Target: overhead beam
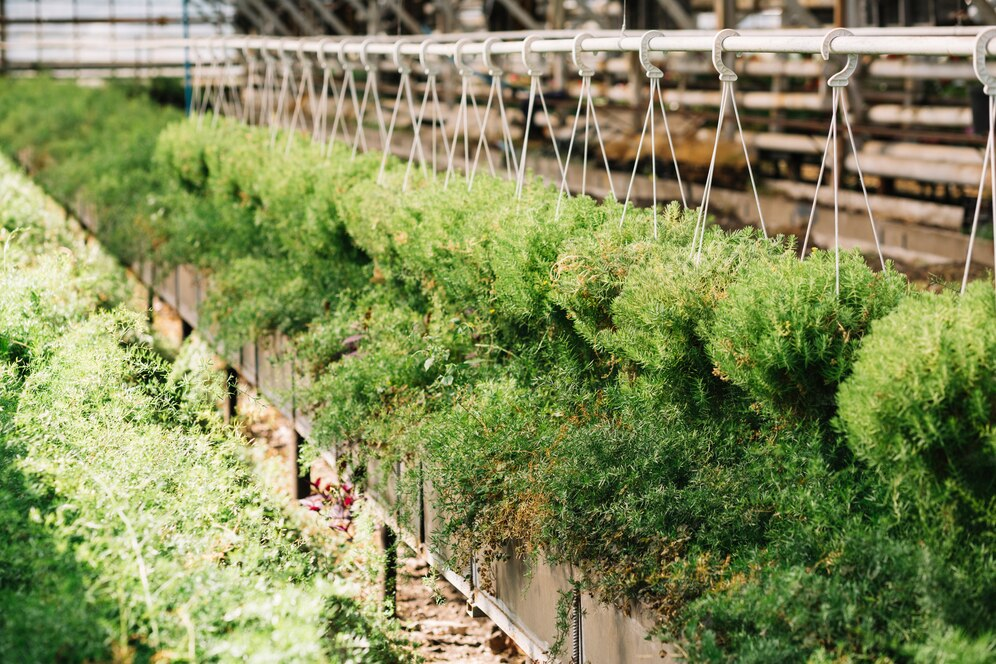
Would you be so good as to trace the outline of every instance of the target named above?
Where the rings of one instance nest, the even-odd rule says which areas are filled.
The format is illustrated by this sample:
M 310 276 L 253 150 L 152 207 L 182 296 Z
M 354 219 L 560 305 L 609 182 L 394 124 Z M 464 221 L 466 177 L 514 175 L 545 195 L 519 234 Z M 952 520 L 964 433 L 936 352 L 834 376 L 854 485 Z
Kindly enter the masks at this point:
M 798 0 L 784 0 L 784 9 L 790 24 L 793 27 L 798 26 L 810 28 L 817 28 L 822 27 L 822 23 L 807 9 L 800 4 Z
M 675 23 L 679 29 L 695 29 L 695 21 L 678 0 L 657 0 L 659 5 L 664 11 Z
M 356 11 L 358 19 L 365 20 L 367 17 L 368 12 L 366 6 L 359 0 L 347 0 L 347 3 Z
M 531 15 L 521 7 L 518 3 L 513 0 L 497 0 L 501 5 L 506 8 L 510 15 L 514 18 L 527 29 L 534 30 L 542 29 L 544 26 Z
M 260 0 L 239 0 L 243 7 L 251 6 L 260 19 L 259 23 L 264 27 L 259 28 L 261 33 L 270 32 L 266 28 L 267 23 L 272 24 L 274 32 L 284 35 L 291 35 L 292 31 L 279 17 Z
M 305 35 L 314 35 L 319 34 L 323 31 L 317 25 L 301 12 L 295 0 L 278 0 L 280 7 L 287 11 L 302 30 Z
M 602 28 L 608 27 L 607 20 L 606 22 L 607 16 L 603 13 L 600 14 L 593 11 L 589 6 L 589 0 L 576 0 L 575 5 L 577 12 L 581 14 L 581 19 L 586 20 L 594 21 Z
M 444 15 L 448 32 L 468 32 L 467 28 L 460 19 L 459 13 L 454 10 L 454 4 L 449 0 L 433 0 L 432 4 Z
M 399 0 L 386 0 L 386 4 L 389 6 L 401 23 L 402 23 L 412 32 L 419 35 L 423 30 L 423 26 L 408 12 L 404 8 Z
M 308 4 L 315 10 L 321 19 L 333 29 L 338 35 L 349 35 L 352 31 L 337 16 L 328 10 L 320 0 L 307 0 Z

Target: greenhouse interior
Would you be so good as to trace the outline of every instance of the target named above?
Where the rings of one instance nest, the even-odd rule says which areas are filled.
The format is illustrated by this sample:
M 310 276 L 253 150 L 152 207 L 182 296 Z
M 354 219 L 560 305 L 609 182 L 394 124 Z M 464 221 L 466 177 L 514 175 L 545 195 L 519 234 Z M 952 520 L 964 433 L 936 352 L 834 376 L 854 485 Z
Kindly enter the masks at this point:
M 0 0 L 0 663 L 256 662 L 598 664 L 717 662 L 985 664 L 996 654 L 996 0 L 120 0 Z

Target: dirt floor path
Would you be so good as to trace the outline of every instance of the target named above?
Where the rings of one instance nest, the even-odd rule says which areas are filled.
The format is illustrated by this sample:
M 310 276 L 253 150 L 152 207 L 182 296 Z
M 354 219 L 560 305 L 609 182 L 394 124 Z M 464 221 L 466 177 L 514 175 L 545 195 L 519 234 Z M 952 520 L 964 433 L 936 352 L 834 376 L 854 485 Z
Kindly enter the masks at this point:
M 433 578 L 429 567 L 425 561 L 412 557 L 399 561 L 397 584 L 397 609 L 399 618 L 412 641 L 417 644 L 416 650 L 428 663 L 449 662 L 464 662 L 468 664 L 519 664 L 529 661 L 508 637 L 488 618 L 475 618 L 468 615 L 466 598 L 442 578 Z

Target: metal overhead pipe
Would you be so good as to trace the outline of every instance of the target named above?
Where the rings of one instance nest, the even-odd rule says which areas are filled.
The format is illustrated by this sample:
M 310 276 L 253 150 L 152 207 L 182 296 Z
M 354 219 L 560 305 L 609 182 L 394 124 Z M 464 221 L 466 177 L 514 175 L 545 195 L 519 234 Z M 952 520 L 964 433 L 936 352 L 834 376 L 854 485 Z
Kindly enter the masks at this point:
M 853 35 L 841 35 L 832 40 L 830 55 L 875 55 L 972 57 L 975 51 L 976 37 L 984 28 L 957 28 L 947 29 L 855 29 Z M 425 36 L 413 35 L 400 39 L 388 36 L 336 38 L 231 36 L 224 39 L 225 47 L 231 49 L 256 49 L 264 47 L 276 51 L 303 51 L 308 53 L 343 54 L 359 57 L 363 41 L 370 55 L 394 56 L 396 48 L 405 56 L 419 56 Z M 530 51 L 537 54 L 573 53 L 575 31 L 557 31 L 523 31 L 499 33 L 483 32 L 433 35 L 426 51 L 430 55 L 452 59 L 457 40 L 468 40 L 461 51 L 467 56 L 481 56 L 484 51 L 484 39 L 498 39 L 489 50 L 494 55 L 522 55 L 526 36 L 530 38 Z M 721 41 L 720 47 L 723 53 L 820 55 L 826 30 L 795 30 L 791 31 L 746 31 L 730 34 Z M 685 52 L 692 53 L 712 53 L 716 33 L 711 31 L 675 30 L 663 32 L 649 42 L 648 50 L 653 53 Z M 185 39 L 123 40 L 113 43 L 97 40 L 48 39 L 26 42 L 41 48 L 88 45 L 112 50 L 142 48 L 151 50 L 183 47 L 206 42 L 206 38 Z M 588 53 L 639 53 L 642 36 L 629 32 L 603 30 L 591 32 L 578 47 Z M 996 44 L 988 44 L 988 55 L 996 55 Z

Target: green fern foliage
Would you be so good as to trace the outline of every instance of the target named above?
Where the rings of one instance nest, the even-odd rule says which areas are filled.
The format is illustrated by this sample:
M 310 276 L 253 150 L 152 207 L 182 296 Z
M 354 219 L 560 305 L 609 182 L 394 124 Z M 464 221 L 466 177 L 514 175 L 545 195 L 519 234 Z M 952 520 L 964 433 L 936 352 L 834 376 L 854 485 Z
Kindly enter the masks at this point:
M 707 352 L 721 376 L 744 389 L 749 396 L 771 412 L 789 416 L 825 416 L 832 410 L 838 385 L 850 374 L 855 354 L 872 322 L 892 311 L 909 290 L 904 276 L 889 267 L 880 273 L 871 271 L 858 251 L 846 252 L 840 256 L 840 290 L 837 294 L 834 252 L 816 251 L 802 262 L 790 253 L 772 261 L 753 261 L 746 265 L 741 278 L 729 288 L 718 305 L 713 321 L 707 325 Z
M 873 468 L 891 488 L 896 512 L 917 514 L 924 522 L 949 530 L 963 530 L 992 540 L 996 523 L 996 438 L 993 428 L 996 397 L 996 301 L 991 284 L 976 281 L 961 298 L 950 294 L 917 296 L 906 299 L 894 312 L 875 323 L 858 354 L 851 377 L 842 384 L 838 397 L 840 424 L 854 453 Z

